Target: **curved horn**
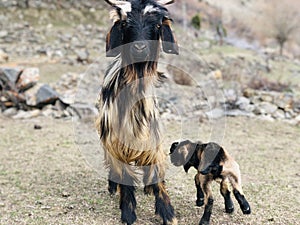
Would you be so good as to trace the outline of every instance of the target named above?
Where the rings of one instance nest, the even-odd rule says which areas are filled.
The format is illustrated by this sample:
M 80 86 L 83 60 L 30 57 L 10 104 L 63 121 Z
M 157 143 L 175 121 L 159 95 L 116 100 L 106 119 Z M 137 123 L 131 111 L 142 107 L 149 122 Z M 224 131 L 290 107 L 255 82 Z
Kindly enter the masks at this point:
M 117 7 L 121 9 L 123 14 L 126 15 L 127 12 L 131 12 L 131 3 L 127 1 L 117 0 L 105 0 L 105 2 L 106 2 L 112 6 L 113 6 Z
M 175 0 L 158 0 L 157 3 L 159 3 L 161 5 L 166 5 L 171 4 L 175 2 Z

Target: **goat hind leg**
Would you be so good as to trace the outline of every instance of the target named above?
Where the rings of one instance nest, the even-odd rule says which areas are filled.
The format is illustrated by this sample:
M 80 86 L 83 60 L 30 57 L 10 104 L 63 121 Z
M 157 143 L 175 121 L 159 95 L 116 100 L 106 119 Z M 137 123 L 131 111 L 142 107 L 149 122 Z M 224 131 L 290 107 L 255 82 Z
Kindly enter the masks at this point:
M 238 177 L 236 179 L 232 178 L 231 177 L 230 181 L 233 187 L 233 193 L 235 197 L 238 202 L 243 213 L 244 214 L 249 214 L 251 213 L 251 209 L 249 204 L 244 195 L 243 192 L 241 185 L 241 181 L 240 176 L 236 176 Z
M 225 205 L 225 209 L 226 213 L 232 213 L 234 210 L 234 205 L 232 200 L 230 191 L 229 190 L 228 181 L 229 183 L 228 179 L 224 179 L 224 181 L 223 179 L 220 185 L 220 191 L 224 199 Z
M 241 192 L 236 189 L 233 190 L 234 195 L 238 202 L 243 213 L 244 214 L 249 214 L 251 213 L 251 209 L 249 204 L 245 197 Z

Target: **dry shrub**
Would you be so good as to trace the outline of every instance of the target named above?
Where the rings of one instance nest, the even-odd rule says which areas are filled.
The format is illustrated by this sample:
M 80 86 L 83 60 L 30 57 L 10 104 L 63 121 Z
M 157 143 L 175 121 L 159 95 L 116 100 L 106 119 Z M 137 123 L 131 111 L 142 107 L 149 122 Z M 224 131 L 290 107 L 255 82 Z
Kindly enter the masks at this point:
M 171 76 L 176 84 L 182 85 L 191 86 L 193 85 L 193 81 L 189 74 L 188 74 L 184 71 L 173 66 L 169 65 L 167 67 L 168 72 Z
M 250 79 L 250 80 L 247 85 L 249 88 L 257 90 L 272 91 L 282 92 L 289 91 L 290 89 L 290 84 L 286 83 L 283 83 L 279 81 L 271 81 L 268 79 L 267 78 L 257 75 Z

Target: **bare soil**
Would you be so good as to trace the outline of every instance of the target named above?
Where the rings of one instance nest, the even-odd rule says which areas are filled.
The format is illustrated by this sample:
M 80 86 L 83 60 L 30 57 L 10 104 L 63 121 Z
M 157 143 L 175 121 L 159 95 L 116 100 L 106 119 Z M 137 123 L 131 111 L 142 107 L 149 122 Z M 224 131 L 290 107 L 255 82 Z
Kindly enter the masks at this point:
M 23 224 L 121 224 L 118 206 L 118 196 L 110 196 L 107 191 L 106 170 L 101 175 L 89 166 L 74 141 L 74 127 L 71 120 L 56 120 L 43 117 L 27 120 L 13 120 L 0 116 L 0 225 Z M 300 141 L 299 136 L 300 128 L 279 122 L 270 122 L 246 118 L 227 118 L 225 133 L 222 145 L 233 155 L 240 165 L 242 175 L 244 192 L 252 208 L 252 215 L 243 215 L 234 199 L 235 211 L 231 216 L 225 213 L 223 201 L 217 183 L 213 186 L 215 201 L 211 224 L 280 224 L 295 225 L 300 224 L 299 208 L 300 166 Z M 176 211 L 179 224 L 198 224 L 204 209 L 195 206 L 195 191 L 193 178 L 195 173 L 192 168 L 187 175 L 182 169 L 170 166 L 166 179 L 172 202 Z M 136 195 L 138 204 L 137 209 L 137 225 L 161 224 L 161 220 L 154 214 L 154 196 L 144 196 L 142 188 L 138 188 Z M 168 131 L 167 142 L 172 143 L 172 130 L 174 125 L 170 123 L 165 127 Z M 201 126 L 201 130 L 208 135 L 201 140 L 206 141 L 209 136 L 209 126 L 205 121 Z M 39 125 L 43 128 L 39 130 L 33 129 L 35 124 Z M 190 131 L 197 130 L 201 125 L 196 125 Z

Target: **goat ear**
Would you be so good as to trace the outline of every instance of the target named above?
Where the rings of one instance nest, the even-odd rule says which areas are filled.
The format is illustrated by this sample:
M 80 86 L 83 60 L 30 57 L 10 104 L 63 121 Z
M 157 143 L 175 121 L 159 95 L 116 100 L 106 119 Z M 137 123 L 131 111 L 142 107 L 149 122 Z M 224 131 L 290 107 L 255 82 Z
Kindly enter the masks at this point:
M 161 36 L 163 51 L 170 54 L 174 54 L 178 55 L 179 53 L 178 45 L 171 29 L 170 24 L 171 26 L 171 20 L 169 19 L 167 19 L 163 21 L 161 29 Z
M 120 35 L 121 31 L 121 23 L 120 21 L 116 21 L 110 31 L 108 33 L 106 37 L 106 56 L 109 57 L 114 57 L 120 54 L 120 47 L 122 43 L 122 35 Z

